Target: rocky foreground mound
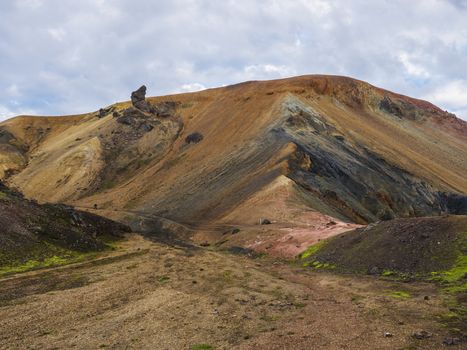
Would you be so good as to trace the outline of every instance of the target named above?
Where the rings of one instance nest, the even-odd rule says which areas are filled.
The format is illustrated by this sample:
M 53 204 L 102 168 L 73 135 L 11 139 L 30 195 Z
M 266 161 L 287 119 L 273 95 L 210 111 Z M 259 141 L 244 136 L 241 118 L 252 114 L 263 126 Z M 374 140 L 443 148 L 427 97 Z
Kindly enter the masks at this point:
M 90 213 L 75 210 L 69 206 L 47 204 L 41 205 L 34 201 L 27 200 L 18 192 L 11 190 L 0 182 L 0 274 L 22 268 L 26 269 L 45 265 L 63 262 L 68 258 L 87 252 L 103 250 L 106 246 L 103 240 L 121 237 L 124 233 L 130 231 L 126 226 Z
M 434 217 L 399 219 L 376 223 L 338 235 L 311 247 L 300 255 L 301 259 L 309 266 L 320 266 L 330 267 L 339 271 L 354 272 L 388 276 L 395 275 L 417 276 L 421 277 L 434 276 L 455 267 L 459 268 L 459 279 L 465 281 L 466 276 L 462 275 L 461 268 L 467 274 L 466 256 L 467 252 L 467 216 L 442 216 Z

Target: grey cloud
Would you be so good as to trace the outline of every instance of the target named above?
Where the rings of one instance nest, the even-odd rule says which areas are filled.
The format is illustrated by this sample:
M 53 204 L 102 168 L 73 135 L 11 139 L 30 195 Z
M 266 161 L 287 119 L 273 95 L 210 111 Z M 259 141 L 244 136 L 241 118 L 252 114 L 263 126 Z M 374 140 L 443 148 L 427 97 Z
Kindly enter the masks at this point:
M 465 1 L 418 0 L 372 1 L 355 0 L 239 1 L 176 0 L 172 1 L 130 0 L 18 0 L 0 3 L 0 119 L 19 113 L 60 114 L 86 112 L 128 97 L 131 90 L 143 83 L 148 84 L 150 96 L 224 85 L 252 79 L 269 79 L 301 74 L 320 73 L 352 76 L 385 88 L 419 98 L 430 98 L 433 102 L 466 118 L 467 101 L 462 98 L 467 93 L 467 34 Z M 447 93 L 457 98 L 448 98 Z

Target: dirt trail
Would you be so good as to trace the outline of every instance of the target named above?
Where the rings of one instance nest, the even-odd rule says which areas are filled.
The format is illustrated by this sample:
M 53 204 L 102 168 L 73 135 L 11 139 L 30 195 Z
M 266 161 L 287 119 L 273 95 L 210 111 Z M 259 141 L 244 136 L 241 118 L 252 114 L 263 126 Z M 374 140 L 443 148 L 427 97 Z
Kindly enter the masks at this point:
M 342 276 L 313 272 L 270 258 L 255 259 L 204 249 L 163 245 L 134 235 L 123 241 L 117 252 L 95 261 L 20 275 L 0 280 L 0 349 L 192 349 L 195 345 L 208 344 L 214 349 L 443 349 L 442 341 L 448 332 L 435 320 L 435 315 L 448 312 L 434 286 L 429 284 L 388 282 L 368 277 Z M 416 340 L 410 335 L 416 330 L 425 330 L 434 334 L 430 339 Z M 396 298 L 390 294 L 404 290 L 411 295 L 407 298 Z M 391 333 L 392 337 L 384 337 L 385 332 Z M 453 345 L 452 349 L 462 349 Z

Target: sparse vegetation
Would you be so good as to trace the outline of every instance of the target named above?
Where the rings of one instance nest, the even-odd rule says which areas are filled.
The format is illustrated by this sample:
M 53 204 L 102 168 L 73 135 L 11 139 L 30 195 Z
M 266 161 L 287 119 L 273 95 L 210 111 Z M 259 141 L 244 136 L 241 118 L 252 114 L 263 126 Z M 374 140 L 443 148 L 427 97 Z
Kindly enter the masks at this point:
M 191 350 L 214 350 L 214 349 L 211 345 L 205 344 L 196 344 L 191 347 Z
M 397 299 L 407 299 L 411 297 L 411 295 L 409 292 L 405 291 L 389 291 L 387 294 L 387 295 Z
M 159 276 L 157 279 L 159 283 L 163 284 L 167 283 L 170 279 L 170 277 L 166 276 Z
M 315 254 L 325 245 L 326 241 L 323 240 L 309 247 L 309 248 L 299 255 L 299 258 L 302 259 L 306 259 L 314 255 Z

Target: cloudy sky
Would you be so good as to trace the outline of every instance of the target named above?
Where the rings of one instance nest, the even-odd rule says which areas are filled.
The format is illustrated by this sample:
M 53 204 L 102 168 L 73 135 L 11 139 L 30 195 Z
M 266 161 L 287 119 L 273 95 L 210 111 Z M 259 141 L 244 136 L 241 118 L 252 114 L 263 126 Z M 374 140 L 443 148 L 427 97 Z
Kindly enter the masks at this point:
M 390 90 L 431 101 L 467 120 L 467 0 L 253 0 L 79 0 L 6 0 L 0 2 L 0 120 L 19 114 L 57 115 L 92 111 L 115 102 L 128 99 L 130 91 L 145 83 L 151 96 L 218 86 L 256 79 L 270 79 L 305 74 L 321 73 L 351 76 Z

